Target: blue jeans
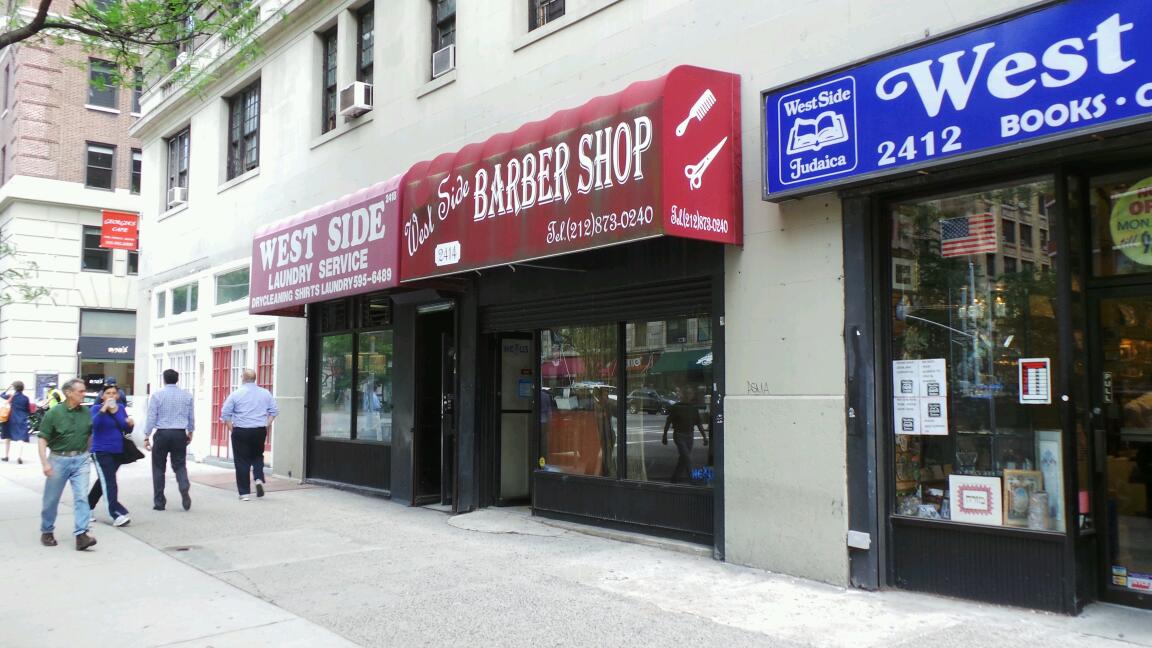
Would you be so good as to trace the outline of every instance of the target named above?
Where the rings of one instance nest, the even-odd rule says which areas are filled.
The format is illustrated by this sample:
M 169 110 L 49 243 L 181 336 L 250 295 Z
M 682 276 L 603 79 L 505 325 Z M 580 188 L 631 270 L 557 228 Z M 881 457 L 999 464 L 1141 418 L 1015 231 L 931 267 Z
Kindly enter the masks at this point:
M 53 471 L 52 475 L 46 478 L 41 519 L 41 533 L 53 533 L 59 502 L 66 483 L 71 483 L 74 501 L 73 505 L 75 522 L 74 535 L 85 533 L 90 523 L 91 511 L 87 501 L 87 496 L 89 479 L 88 454 L 84 453 L 73 457 L 50 455 L 49 461 Z
M 97 495 L 94 500 L 98 501 L 102 493 L 106 498 L 109 515 L 113 520 L 122 515 L 128 515 L 129 511 L 119 502 L 118 494 L 117 472 L 121 464 L 122 455 L 118 453 L 96 452 L 92 454 L 96 469 L 98 480 L 87 500 L 90 507 L 94 507 L 93 495 Z

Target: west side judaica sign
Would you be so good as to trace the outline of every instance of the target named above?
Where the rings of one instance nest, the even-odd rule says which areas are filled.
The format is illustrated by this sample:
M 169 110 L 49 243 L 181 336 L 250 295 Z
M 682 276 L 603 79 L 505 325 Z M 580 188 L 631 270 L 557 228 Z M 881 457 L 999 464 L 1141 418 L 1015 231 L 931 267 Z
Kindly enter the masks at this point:
M 765 197 L 770 200 L 810 193 L 853 181 L 917 169 L 960 158 L 1077 133 L 1148 120 L 1152 110 L 1152 3 L 1145 0 L 1071 0 L 794 86 L 763 93 L 763 125 L 765 140 Z

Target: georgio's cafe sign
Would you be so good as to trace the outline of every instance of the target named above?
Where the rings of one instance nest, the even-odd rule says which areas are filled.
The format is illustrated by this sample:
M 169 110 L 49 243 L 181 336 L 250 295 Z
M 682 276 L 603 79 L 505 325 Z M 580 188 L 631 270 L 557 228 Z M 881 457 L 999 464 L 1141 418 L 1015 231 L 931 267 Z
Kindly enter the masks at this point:
M 635 83 L 617 92 L 414 166 L 402 175 L 261 230 L 254 237 L 250 312 L 281 313 L 305 303 L 392 287 L 397 283 L 535 259 L 663 235 L 734 244 L 742 242 L 742 205 L 740 169 L 739 78 L 732 74 L 683 65 L 656 80 Z
M 770 200 L 786 198 L 992 152 L 1149 120 L 1152 108 L 1152 3 L 1145 0 L 1066 0 L 890 56 L 763 94 L 764 196 Z

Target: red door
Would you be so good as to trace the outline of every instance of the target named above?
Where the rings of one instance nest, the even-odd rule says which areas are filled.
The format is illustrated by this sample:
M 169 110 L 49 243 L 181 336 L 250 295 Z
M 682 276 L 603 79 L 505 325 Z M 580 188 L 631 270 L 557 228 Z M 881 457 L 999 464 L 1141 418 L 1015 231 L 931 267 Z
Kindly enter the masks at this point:
M 256 367 L 257 375 L 257 385 L 273 392 L 274 361 L 274 347 L 275 343 L 273 340 L 257 341 L 257 363 Z M 272 434 L 272 427 L 270 426 L 267 431 L 265 446 L 265 452 L 271 452 Z
M 211 414 L 212 428 L 212 452 L 215 456 L 226 458 L 230 456 L 230 444 L 224 423 L 220 421 L 220 413 L 224 403 L 232 391 L 231 380 L 231 367 L 232 347 L 227 346 L 213 348 L 212 353 L 212 409 Z

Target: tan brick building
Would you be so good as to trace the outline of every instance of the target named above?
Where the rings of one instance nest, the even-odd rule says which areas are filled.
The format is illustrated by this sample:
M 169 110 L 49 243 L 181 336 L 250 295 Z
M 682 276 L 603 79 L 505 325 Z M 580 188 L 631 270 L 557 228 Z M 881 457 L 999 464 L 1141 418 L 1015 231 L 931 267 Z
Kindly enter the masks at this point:
M 134 370 L 132 345 L 136 303 L 138 252 L 99 248 L 101 210 L 139 212 L 140 164 L 139 143 L 127 134 L 138 108 L 138 96 L 132 87 L 102 87 L 89 81 L 109 72 L 108 63 L 85 51 L 78 41 L 58 45 L 50 38 L 37 38 L 14 45 L 0 53 L 0 232 L 0 240 L 16 248 L 16 256 L 0 259 L 0 267 L 35 265 L 37 269 L 30 283 L 47 288 L 50 294 L 33 304 L 21 303 L 16 293 L 14 302 L 0 307 L 0 381 L 22 380 L 38 397 L 48 382 L 77 375 L 95 380 L 97 376 L 116 376 L 122 384 L 131 385 Z M 69 3 L 59 2 L 52 9 L 63 13 Z

